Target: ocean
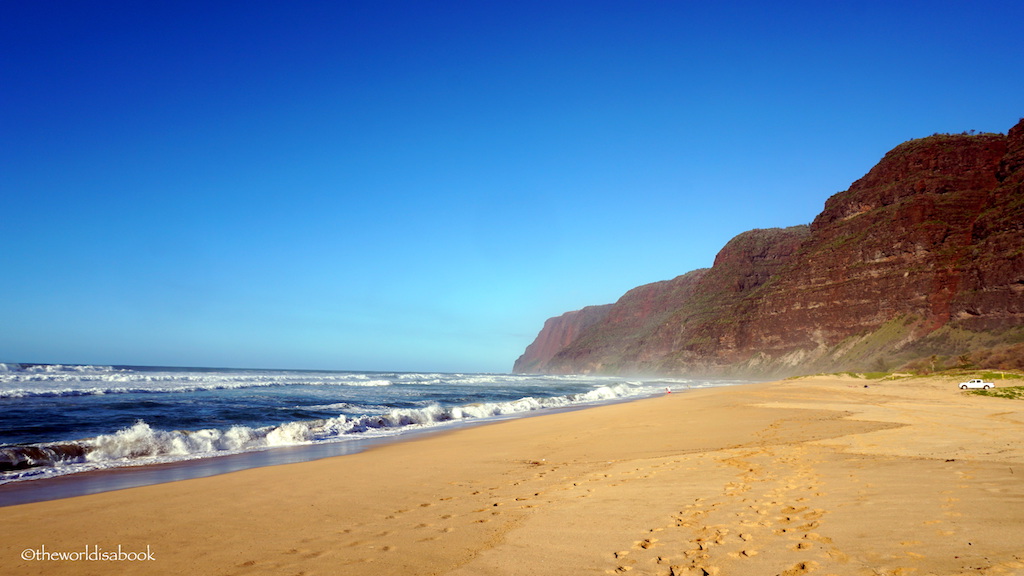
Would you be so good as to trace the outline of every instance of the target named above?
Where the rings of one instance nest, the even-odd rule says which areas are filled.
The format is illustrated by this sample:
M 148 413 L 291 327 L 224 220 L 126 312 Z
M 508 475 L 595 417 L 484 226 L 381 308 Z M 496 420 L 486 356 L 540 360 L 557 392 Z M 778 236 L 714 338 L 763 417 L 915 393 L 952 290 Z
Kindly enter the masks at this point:
M 311 458 L 356 451 L 359 442 L 471 423 L 645 397 L 694 388 L 733 384 L 738 382 L 580 376 L 220 369 L 120 366 L 0 364 L 0 485 L 89 472 L 204 460 L 233 455 L 266 452 L 302 446 L 332 446 L 333 451 L 307 451 Z

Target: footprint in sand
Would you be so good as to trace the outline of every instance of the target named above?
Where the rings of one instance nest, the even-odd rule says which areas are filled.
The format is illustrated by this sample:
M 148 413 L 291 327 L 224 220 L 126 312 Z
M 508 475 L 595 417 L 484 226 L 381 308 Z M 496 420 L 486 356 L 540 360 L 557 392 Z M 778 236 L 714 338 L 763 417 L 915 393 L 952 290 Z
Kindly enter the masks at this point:
M 718 574 L 719 570 L 717 567 L 711 566 L 704 567 L 700 566 L 682 566 L 674 565 L 670 567 L 670 576 L 714 576 Z
M 819 542 L 823 544 L 832 544 L 833 540 L 828 537 L 822 536 L 819 534 L 811 532 L 812 533 L 807 533 L 803 538 L 807 540 Z
M 750 558 L 757 555 L 759 552 L 754 549 L 744 549 L 737 552 L 733 552 L 729 553 L 729 556 L 740 559 Z
M 807 561 L 803 562 L 800 562 L 788 569 L 782 572 L 780 576 L 798 576 L 809 572 L 818 567 L 818 563 L 813 561 Z
M 649 549 L 655 546 L 655 542 L 657 542 L 657 538 L 649 538 L 638 542 L 634 543 L 634 548 L 645 549 Z

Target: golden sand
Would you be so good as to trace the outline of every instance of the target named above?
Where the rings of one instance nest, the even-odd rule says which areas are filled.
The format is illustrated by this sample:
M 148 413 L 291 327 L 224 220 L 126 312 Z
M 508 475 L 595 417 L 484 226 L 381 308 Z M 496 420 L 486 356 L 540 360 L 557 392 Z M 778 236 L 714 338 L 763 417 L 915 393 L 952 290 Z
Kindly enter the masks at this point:
M 883 575 L 1024 574 L 1024 402 L 963 394 L 951 380 L 924 379 L 878 382 L 839 377 L 822 377 L 673 394 L 653 399 L 480 426 L 383 446 L 360 454 L 0 509 L 0 574 L 445 575 L 707 574 L 716 575 Z M 30 557 L 45 551 L 150 551 L 153 559 L 134 561 L 48 560 Z

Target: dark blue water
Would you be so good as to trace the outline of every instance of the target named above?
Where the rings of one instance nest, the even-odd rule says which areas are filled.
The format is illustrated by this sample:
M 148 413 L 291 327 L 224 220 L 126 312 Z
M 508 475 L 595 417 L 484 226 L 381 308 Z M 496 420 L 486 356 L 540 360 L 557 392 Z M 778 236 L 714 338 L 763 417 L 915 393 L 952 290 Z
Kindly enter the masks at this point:
M 672 389 L 727 384 L 681 380 L 641 380 L 605 377 L 363 372 L 243 370 L 108 366 L 67 366 L 0 364 L 0 484 L 98 470 L 166 464 L 236 454 L 366 440 L 467 422 L 653 395 Z

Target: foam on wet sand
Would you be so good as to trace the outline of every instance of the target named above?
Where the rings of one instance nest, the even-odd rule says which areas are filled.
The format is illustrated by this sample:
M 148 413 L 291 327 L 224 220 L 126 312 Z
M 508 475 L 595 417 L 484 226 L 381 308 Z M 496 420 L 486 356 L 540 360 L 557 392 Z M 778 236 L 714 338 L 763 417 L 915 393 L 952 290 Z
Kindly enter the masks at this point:
M 715 575 L 1024 574 L 1024 551 L 1019 544 L 1024 511 L 1024 402 L 967 395 L 956 389 L 952 380 L 924 379 L 878 382 L 839 377 L 818 377 L 773 383 L 711 389 L 453 431 L 385 446 L 353 455 L 80 497 L 2 508 L 0 562 L 6 574 L 459 574 L 710 574 Z M 146 562 L 43 561 L 24 558 L 43 546 L 49 551 L 101 549 L 150 550 L 153 559 Z

